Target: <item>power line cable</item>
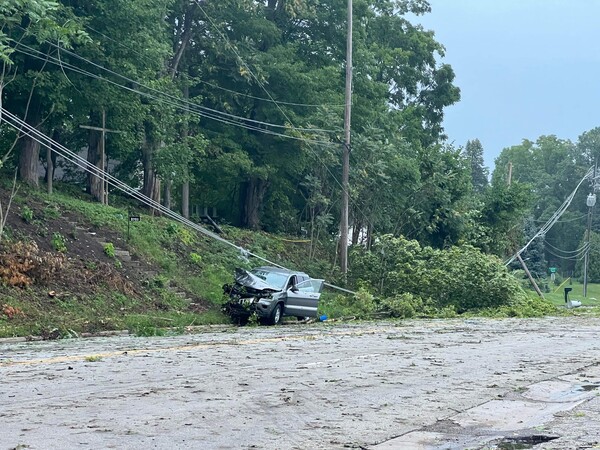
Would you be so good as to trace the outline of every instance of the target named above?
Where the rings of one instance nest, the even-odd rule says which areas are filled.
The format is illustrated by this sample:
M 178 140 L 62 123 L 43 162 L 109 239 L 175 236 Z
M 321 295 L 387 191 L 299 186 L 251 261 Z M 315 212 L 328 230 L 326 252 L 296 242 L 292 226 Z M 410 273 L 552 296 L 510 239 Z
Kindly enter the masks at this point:
M 572 261 L 581 260 L 585 255 L 590 247 L 586 246 L 582 251 L 577 254 L 573 255 L 562 255 L 555 253 L 551 250 L 550 249 L 546 249 L 547 252 L 552 255 L 560 259 L 565 260 L 574 260 Z
M 546 234 L 560 218 L 568 208 L 579 188 L 585 180 L 589 179 L 594 174 L 594 168 L 591 167 L 577 185 L 573 191 L 545 224 L 527 243 L 525 246 L 518 251 L 510 258 L 505 262 L 505 266 L 507 266 L 511 263 L 528 248 L 535 239 Z
M 579 252 L 587 246 L 587 244 L 586 244 L 578 249 L 570 251 L 568 250 L 564 250 L 556 247 L 551 244 L 546 240 L 544 240 L 545 245 L 549 246 L 550 247 L 556 251 L 564 253 L 577 253 Z
M 241 252 L 245 256 L 252 256 L 266 263 L 277 267 L 284 268 L 283 266 L 245 249 L 229 241 L 182 216 L 132 188 L 104 170 L 97 167 L 78 155 L 38 130 L 4 108 L 0 106 L 0 112 L 5 122 L 16 130 L 29 137 L 39 143 L 43 146 L 49 148 L 67 161 L 79 167 L 85 171 L 95 176 L 105 178 L 110 185 L 138 200 L 143 204 L 151 208 L 158 210 L 166 216 L 183 224 L 197 231 L 222 243 L 230 246 Z M 353 294 L 356 292 L 327 283 L 324 284 L 331 288 Z
M 206 112 L 200 112 L 174 102 L 118 83 L 114 81 L 72 65 L 51 56 L 50 57 L 30 47 L 25 46 L 33 51 L 26 51 L 17 47 L 15 50 L 34 58 L 45 60 L 48 58 L 48 62 L 61 67 L 65 67 L 74 72 L 99 80 L 103 81 L 131 92 L 174 107 L 196 116 L 210 119 L 215 121 L 266 134 L 299 141 L 312 143 L 316 145 L 325 145 L 329 146 L 336 145 L 329 141 L 324 141 L 312 140 L 296 136 L 281 133 L 228 119 L 216 116 Z M 38 54 L 32 53 L 37 52 Z
M 276 124 L 243 117 L 211 108 L 188 101 L 146 85 L 143 83 L 109 69 L 65 48 L 46 40 L 46 43 L 56 48 L 60 53 L 61 51 L 97 68 L 137 86 L 140 86 L 155 94 L 153 98 L 156 98 L 156 94 L 164 96 L 174 102 L 184 104 L 193 110 L 199 110 L 204 113 L 210 113 L 217 117 L 222 116 L 228 118 L 270 127 L 286 129 L 290 128 L 289 126 Z M 292 126 L 293 130 L 299 132 L 313 132 L 336 133 L 342 130 L 334 130 L 314 128 L 301 128 Z M 40 51 L 24 44 L 19 43 L 12 39 L 8 39 L 16 44 L 16 47 L 21 46 L 38 53 L 47 57 L 47 55 Z M 58 65 L 62 67 L 66 64 L 59 58 L 50 57 L 58 61 Z M 100 76 L 101 79 L 108 80 L 105 78 Z
M 198 82 L 208 85 L 216 89 L 231 93 L 235 95 L 250 98 L 261 101 L 273 103 L 273 100 L 267 98 L 255 96 L 230 89 L 209 82 L 201 79 L 197 79 Z M 96 30 L 88 25 L 84 25 L 84 27 L 96 33 L 128 50 L 129 50 L 141 57 L 150 62 L 151 58 L 117 40 L 116 40 L 97 30 Z M 309 107 L 321 107 L 325 108 L 330 107 L 344 107 L 346 104 L 313 104 L 290 102 L 282 101 L 278 100 L 277 103 L 288 106 Z
M 236 49 L 231 43 L 227 35 L 223 33 L 209 14 L 205 10 L 199 0 L 193 0 L 198 7 L 206 17 L 216 31 L 248 72 L 262 89 L 277 108 L 290 123 L 292 123 L 292 121 L 283 109 L 266 88 L 260 79 L 258 78 L 250 67 L 241 56 Z M 342 192 L 348 195 L 349 200 L 356 209 L 354 209 L 364 217 L 368 225 L 374 228 L 374 226 L 368 215 L 363 211 L 342 184 L 323 161 L 316 152 L 312 149 L 311 145 L 307 142 L 307 146 L 310 151 L 325 168 L 342 190 Z

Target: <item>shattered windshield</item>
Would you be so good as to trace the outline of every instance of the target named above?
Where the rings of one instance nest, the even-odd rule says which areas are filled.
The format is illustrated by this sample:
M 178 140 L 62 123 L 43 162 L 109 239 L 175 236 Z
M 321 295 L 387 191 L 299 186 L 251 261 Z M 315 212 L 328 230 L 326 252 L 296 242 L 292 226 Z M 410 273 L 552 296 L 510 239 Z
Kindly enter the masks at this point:
M 272 272 L 267 271 L 259 269 L 255 269 L 249 272 L 263 280 L 268 284 L 273 287 L 281 289 L 284 289 L 286 283 L 288 278 L 288 275 L 282 273 Z

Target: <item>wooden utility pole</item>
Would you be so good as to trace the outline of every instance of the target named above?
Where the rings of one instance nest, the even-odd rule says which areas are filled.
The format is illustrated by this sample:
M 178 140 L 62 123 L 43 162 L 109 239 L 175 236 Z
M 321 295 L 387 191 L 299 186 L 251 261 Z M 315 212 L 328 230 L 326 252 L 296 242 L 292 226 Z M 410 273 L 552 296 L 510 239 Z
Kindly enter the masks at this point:
M 543 294 L 529 270 L 525 262 L 522 258 L 520 254 L 517 254 L 517 259 L 521 265 L 530 281 L 534 288 L 537 294 L 542 298 L 544 298 Z M 511 161 L 508 164 L 508 172 L 507 183 L 510 187 L 512 180 L 512 170 L 513 166 Z
M 344 123 L 344 138 L 342 164 L 342 201 L 340 227 L 340 266 L 342 273 L 346 274 L 348 269 L 348 230 L 349 222 L 348 218 L 349 214 L 349 158 L 351 141 L 350 140 L 351 111 L 352 93 L 352 23 L 353 19 L 352 4 L 352 0 L 348 0 L 347 37 L 346 62 L 345 106 Z
M 54 170 L 52 158 L 52 151 L 51 146 L 47 146 L 46 150 L 47 170 L 47 191 L 48 195 L 52 195 L 53 191 L 53 172 Z
M 122 131 L 112 130 L 106 128 L 106 115 L 104 107 L 102 110 L 102 127 L 97 127 L 80 125 L 80 128 L 92 130 L 101 132 L 101 138 L 99 144 L 100 155 L 101 163 L 101 171 L 107 171 L 107 165 L 105 148 L 106 132 L 117 133 L 123 133 Z M 100 200 L 102 204 L 108 205 L 108 181 L 105 175 L 101 174 L 99 177 L 101 181 L 101 188 L 102 194 Z

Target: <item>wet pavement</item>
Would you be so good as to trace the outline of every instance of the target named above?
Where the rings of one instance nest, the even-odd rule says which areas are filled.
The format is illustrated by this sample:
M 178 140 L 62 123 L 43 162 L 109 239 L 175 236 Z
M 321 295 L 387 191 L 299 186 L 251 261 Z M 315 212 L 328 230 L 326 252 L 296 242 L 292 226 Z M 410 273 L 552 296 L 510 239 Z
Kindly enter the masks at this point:
M 600 319 L 572 317 L 518 320 L 461 319 L 358 324 L 325 324 L 229 329 L 184 336 L 141 338 L 127 336 L 25 343 L 0 342 L 0 449 L 19 448 L 45 449 L 52 448 L 196 448 L 335 449 L 339 448 L 398 449 L 525 448 L 591 448 L 600 442 Z

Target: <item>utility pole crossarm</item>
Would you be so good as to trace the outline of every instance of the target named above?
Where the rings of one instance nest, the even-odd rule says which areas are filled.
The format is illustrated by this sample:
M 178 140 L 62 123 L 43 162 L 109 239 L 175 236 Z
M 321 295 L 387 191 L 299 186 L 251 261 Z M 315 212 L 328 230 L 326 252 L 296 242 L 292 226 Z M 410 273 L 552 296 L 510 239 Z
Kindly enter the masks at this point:
M 80 128 L 84 129 L 88 129 L 93 131 L 97 131 L 101 133 L 100 146 L 100 162 L 102 171 L 107 171 L 107 166 L 105 146 L 106 133 L 118 133 L 116 134 L 125 133 L 122 131 L 114 130 L 106 128 L 106 114 L 104 108 L 102 110 L 102 126 L 98 127 L 85 125 L 79 125 Z M 108 203 L 108 180 L 104 176 L 100 177 L 101 183 L 101 203 L 107 205 Z

